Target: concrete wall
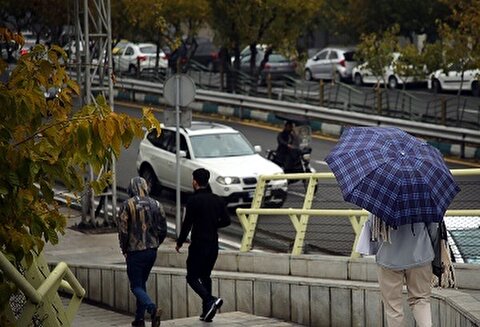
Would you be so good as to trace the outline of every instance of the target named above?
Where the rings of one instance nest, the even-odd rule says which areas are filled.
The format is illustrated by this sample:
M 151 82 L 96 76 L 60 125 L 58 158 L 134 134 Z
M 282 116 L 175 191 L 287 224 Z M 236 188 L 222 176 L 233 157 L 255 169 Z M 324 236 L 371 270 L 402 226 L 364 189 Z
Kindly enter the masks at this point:
M 331 256 L 293 256 L 285 254 L 245 253 L 221 251 L 213 276 L 213 292 L 225 300 L 221 312 L 240 311 L 257 315 L 278 318 L 309 326 L 376 326 L 384 324 L 383 315 L 376 275 L 376 267 L 372 259 L 353 259 Z M 186 284 L 184 267 L 186 255 L 163 250 L 159 252 L 158 259 L 147 285 L 148 290 L 155 300 L 164 310 L 166 319 L 200 315 L 201 301 Z M 134 297 L 129 288 L 125 265 L 69 265 L 87 292 L 86 299 L 101 303 L 116 309 L 133 313 L 135 306 Z M 460 290 L 435 289 L 432 301 L 432 315 L 434 319 L 434 326 L 475 326 L 480 324 L 480 304 L 474 297 Z M 468 286 L 479 290 L 480 267 L 465 265 L 467 267 L 457 266 L 457 279 L 460 287 Z M 413 318 L 407 307 L 409 326 L 414 326 Z

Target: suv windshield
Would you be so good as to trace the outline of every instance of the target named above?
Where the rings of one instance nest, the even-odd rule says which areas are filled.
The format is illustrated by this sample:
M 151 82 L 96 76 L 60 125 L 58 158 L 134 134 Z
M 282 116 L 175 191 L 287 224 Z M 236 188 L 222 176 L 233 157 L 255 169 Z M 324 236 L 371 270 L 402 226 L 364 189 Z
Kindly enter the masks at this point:
M 196 158 L 209 158 L 222 157 L 237 156 L 252 155 L 255 153 L 249 142 L 239 133 L 227 133 L 223 134 L 200 135 L 191 137 L 192 150 Z

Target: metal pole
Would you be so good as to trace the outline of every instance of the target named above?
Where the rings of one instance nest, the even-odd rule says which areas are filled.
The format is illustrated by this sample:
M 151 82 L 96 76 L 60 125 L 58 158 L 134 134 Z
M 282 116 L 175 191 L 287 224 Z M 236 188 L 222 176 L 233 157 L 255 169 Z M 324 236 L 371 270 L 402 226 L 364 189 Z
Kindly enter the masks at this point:
M 112 46 L 112 42 L 111 19 L 111 1 L 107 0 L 107 47 L 106 45 L 107 53 L 107 73 L 109 98 L 109 102 L 112 112 L 114 111 L 114 102 L 113 79 L 113 69 Z M 111 162 L 112 180 L 112 215 L 114 222 L 116 217 L 117 195 L 117 187 L 116 164 L 116 157 L 112 154 Z M 105 204 L 105 212 L 107 207 Z
M 180 127 L 180 82 L 180 74 L 177 74 L 175 78 L 176 78 L 176 87 L 175 112 L 176 120 L 175 118 L 176 124 L 176 232 L 177 238 L 180 234 L 181 220 L 180 209 L 181 201 L 180 178 L 180 135 L 179 131 Z
M 79 1 L 74 1 L 75 25 L 76 32 L 75 47 L 75 53 L 76 77 L 78 85 L 83 85 L 82 82 L 82 66 L 81 68 L 82 63 L 81 61 L 82 51 L 80 51 L 81 31 L 80 16 L 79 18 L 80 12 L 80 5 Z M 80 97 L 81 104 L 82 108 L 85 103 L 84 100 L 84 94 L 82 93 L 83 96 Z

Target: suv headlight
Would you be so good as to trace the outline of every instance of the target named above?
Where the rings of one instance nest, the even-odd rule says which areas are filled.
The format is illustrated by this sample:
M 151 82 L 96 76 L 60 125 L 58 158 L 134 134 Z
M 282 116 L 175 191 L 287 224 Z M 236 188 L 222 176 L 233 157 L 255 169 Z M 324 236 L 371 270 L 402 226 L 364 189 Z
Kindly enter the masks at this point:
M 219 184 L 223 185 L 240 184 L 240 178 L 236 177 L 226 176 L 220 176 L 216 178 L 216 180 Z

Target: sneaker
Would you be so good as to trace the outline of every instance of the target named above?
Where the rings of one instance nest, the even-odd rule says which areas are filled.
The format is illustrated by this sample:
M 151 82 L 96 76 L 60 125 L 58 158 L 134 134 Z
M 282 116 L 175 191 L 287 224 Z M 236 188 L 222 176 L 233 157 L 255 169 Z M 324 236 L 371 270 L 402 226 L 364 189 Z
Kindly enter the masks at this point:
M 143 320 L 134 320 L 133 322 L 132 320 L 131 326 L 136 327 L 145 327 L 145 321 Z
M 199 317 L 200 322 L 201 321 L 208 322 L 212 322 L 212 319 L 205 319 L 206 314 L 203 312 L 202 313 Z
M 156 307 L 151 315 L 151 326 L 154 327 L 159 327 L 161 322 L 162 309 Z
M 210 306 L 210 307 L 206 313 L 205 316 L 204 321 L 212 321 L 215 315 L 217 310 L 220 309 L 223 303 L 223 299 L 219 298 L 216 298 Z

